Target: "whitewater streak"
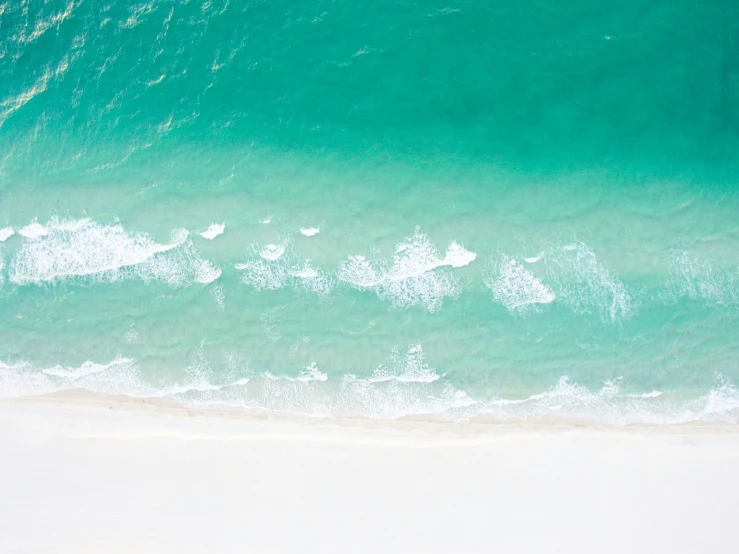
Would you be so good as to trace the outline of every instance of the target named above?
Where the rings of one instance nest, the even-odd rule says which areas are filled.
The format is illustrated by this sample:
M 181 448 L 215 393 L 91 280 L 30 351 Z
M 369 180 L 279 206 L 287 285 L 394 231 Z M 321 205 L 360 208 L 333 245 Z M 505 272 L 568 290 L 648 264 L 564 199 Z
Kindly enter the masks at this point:
M 29 363 L 0 364 L 0 398 L 15 398 L 82 389 L 104 395 L 123 395 L 139 398 L 169 398 L 191 408 L 243 410 L 253 413 L 281 413 L 312 417 L 365 417 L 379 419 L 395 419 L 412 416 L 427 416 L 443 420 L 460 421 L 483 418 L 492 421 L 530 421 L 546 418 L 569 422 L 581 421 L 621 426 L 632 424 L 671 424 L 691 422 L 739 422 L 739 390 L 725 377 L 717 372 L 714 386 L 704 394 L 685 398 L 657 391 L 634 394 L 621 394 L 622 378 L 606 380 L 598 391 L 591 390 L 564 376 L 548 390 L 519 399 L 501 398 L 490 394 L 480 395 L 458 389 L 424 362 L 421 345 L 410 345 L 404 357 L 395 349 L 387 364 L 381 365 L 366 379 L 347 373 L 335 380 L 312 363 L 294 377 L 273 375 L 269 372 L 255 373 L 218 383 L 214 373 L 209 368 L 186 371 L 186 380 L 166 385 L 149 383 L 142 378 L 136 360 L 119 356 L 106 365 L 87 361 L 78 367 L 56 366 L 38 369 Z
M 146 283 L 157 281 L 176 287 L 194 283 L 209 284 L 221 277 L 221 268 L 204 257 L 195 246 L 189 231 L 176 228 L 167 243 L 158 243 L 146 234 L 127 231 L 119 222 L 104 224 L 87 219 L 69 220 L 53 217 L 43 225 L 35 220 L 20 228 L 6 227 L 0 230 L 0 239 L 10 246 L 21 243 L 13 255 L 0 262 L 0 285 L 6 281 L 19 285 L 68 282 L 91 283 L 138 279 Z M 369 292 L 399 308 L 418 306 L 432 313 L 441 309 L 444 298 L 456 298 L 463 290 L 456 270 L 470 265 L 478 256 L 455 241 L 450 242 L 443 255 L 428 237 L 417 227 L 415 233 L 397 244 L 391 258 L 365 254 L 348 255 L 334 272 L 315 266 L 311 260 L 300 256 L 290 238 L 274 243 L 249 245 L 246 261 L 234 264 L 243 282 L 258 291 L 289 287 L 326 297 L 340 285 Z M 516 316 L 536 312 L 552 304 L 563 305 L 578 314 L 599 314 L 604 321 L 619 322 L 632 318 L 640 302 L 631 290 L 600 261 L 593 250 L 581 241 L 550 247 L 535 257 L 518 257 L 503 253 L 491 256 L 484 282 L 494 301 Z M 739 270 L 719 269 L 690 251 L 674 249 L 669 252 L 668 280 L 657 295 L 665 304 L 673 304 L 681 297 L 702 301 L 714 306 L 739 306 Z M 211 241 L 222 233 L 226 224 L 213 224 L 200 236 Z M 213 292 L 219 304 L 223 305 L 223 287 L 214 287 Z
M 170 244 L 158 244 L 144 234 L 130 234 L 120 224 L 104 225 L 87 220 L 69 221 L 53 218 L 45 225 L 34 222 L 18 231 L 26 240 L 17 252 L 10 265 L 10 281 L 20 285 L 31 283 L 55 283 L 68 280 L 83 280 L 87 282 L 111 282 L 138 277 L 145 282 L 161 281 L 173 286 L 181 286 L 190 282 L 209 283 L 220 277 L 221 269 L 201 257 L 193 245 L 189 233 L 184 229 L 173 231 Z
M 433 243 L 417 228 L 415 234 L 397 245 L 392 260 L 372 260 L 363 255 L 352 255 L 339 266 L 338 279 L 360 290 L 373 290 L 381 300 L 390 300 L 394 306 L 401 307 L 422 305 L 430 312 L 440 310 L 444 297 L 456 297 L 462 292 L 459 282 L 449 269 L 465 267 L 477 258 L 477 254 L 469 251 L 454 241 L 450 243 L 443 258 Z
M 534 274 L 534 269 L 525 267 L 520 261 L 506 254 L 491 259 L 489 276 L 485 281 L 486 287 L 491 291 L 494 301 L 504 306 L 512 313 L 523 313 L 554 302 L 563 304 L 578 314 L 599 313 L 604 320 L 613 322 L 622 321 L 633 316 L 636 302 L 624 284 L 599 261 L 594 251 L 581 241 L 551 248 L 535 258 L 523 258 L 530 268 L 534 263 L 539 277 Z
M 241 281 L 258 291 L 267 290 L 277 290 L 290 285 L 295 289 L 308 291 L 325 297 L 335 288 L 335 281 L 330 275 L 322 270 L 314 268 L 310 259 L 300 259 L 295 251 L 292 241 L 287 240 L 278 244 L 270 244 L 264 245 L 252 244 L 249 249 L 247 261 L 233 265 L 241 274 Z

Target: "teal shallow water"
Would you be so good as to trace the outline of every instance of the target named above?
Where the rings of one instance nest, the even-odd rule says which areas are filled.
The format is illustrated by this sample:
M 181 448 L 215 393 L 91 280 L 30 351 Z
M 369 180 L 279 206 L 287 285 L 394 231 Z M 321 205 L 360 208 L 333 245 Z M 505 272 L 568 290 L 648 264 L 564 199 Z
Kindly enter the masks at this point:
M 425 413 L 451 419 L 559 416 L 617 423 L 739 419 L 739 340 L 739 187 L 739 10 L 731 3 L 550 3 L 240 2 L 152 2 L 132 5 L 95 2 L 6 2 L 0 9 L 0 395 L 15 396 L 78 388 L 110 393 L 172 397 L 194 405 L 332 416 L 396 417 Z M 225 225 L 222 234 L 201 236 L 212 224 Z

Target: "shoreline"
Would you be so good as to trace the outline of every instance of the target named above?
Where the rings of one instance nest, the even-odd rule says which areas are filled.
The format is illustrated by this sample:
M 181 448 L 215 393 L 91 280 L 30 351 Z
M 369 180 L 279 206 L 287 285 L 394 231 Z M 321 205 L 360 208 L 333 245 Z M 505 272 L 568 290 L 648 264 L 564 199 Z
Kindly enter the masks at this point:
M 739 426 L 732 424 L 621 428 L 583 425 L 445 423 L 338 419 L 321 420 L 198 411 L 118 398 L 77 398 L 66 396 L 0 400 L 0 436 L 4 441 L 0 465 L 0 551 L 26 554 L 108 552 L 126 554 L 337 552 L 376 554 L 380 552 L 490 552 L 527 553 L 553 550 L 580 553 L 722 552 L 735 539 L 734 500 L 739 494 Z
M 125 395 L 106 395 L 83 389 L 75 389 L 33 396 L 10 398 L 0 398 L 0 404 L 34 404 L 60 406 L 72 409 L 113 410 L 148 415 L 242 421 L 303 424 L 308 426 L 367 429 L 423 430 L 430 432 L 437 430 L 455 431 L 458 435 L 533 432 L 555 433 L 580 430 L 585 431 L 623 433 L 644 433 L 681 434 L 693 432 L 739 434 L 739 423 L 716 421 L 698 421 L 662 424 L 632 423 L 621 426 L 585 420 L 558 418 L 551 416 L 527 420 L 515 419 L 498 420 L 492 417 L 478 416 L 462 421 L 456 421 L 430 416 L 413 415 L 394 419 L 373 418 L 360 416 L 324 417 L 281 412 L 254 412 L 243 409 L 194 408 L 170 398 L 142 398 Z

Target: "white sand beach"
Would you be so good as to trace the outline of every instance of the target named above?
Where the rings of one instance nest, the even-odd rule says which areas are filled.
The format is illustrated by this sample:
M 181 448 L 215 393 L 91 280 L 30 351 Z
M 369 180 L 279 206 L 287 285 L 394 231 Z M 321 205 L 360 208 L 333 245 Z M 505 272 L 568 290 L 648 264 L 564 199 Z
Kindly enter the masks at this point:
M 245 553 L 280 552 L 395 553 L 427 552 L 710 553 L 736 552 L 736 500 L 739 496 L 739 427 L 730 425 L 616 429 L 555 425 L 446 424 L 425 422 L 322 421 L 199 413 L 133 401 L 54 398 L 0 401 L 0 553 Z

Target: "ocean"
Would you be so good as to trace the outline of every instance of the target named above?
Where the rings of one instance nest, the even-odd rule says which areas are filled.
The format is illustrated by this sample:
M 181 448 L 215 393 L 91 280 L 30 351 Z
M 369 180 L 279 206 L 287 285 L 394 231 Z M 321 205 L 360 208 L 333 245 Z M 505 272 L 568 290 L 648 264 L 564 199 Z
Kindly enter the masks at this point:
M 7 0 L 0 4 L 0 397 L 11 398 L 82 389 L 93 393 L 174 400 L 192 408 L 317 417 L 430 418 L 452 421 L 574 421 L 617 425 L 739 420 L 739 32 L 737 2 L 528 0 L 500 2 L 154 0 L 138 2 L 87 0 Z

